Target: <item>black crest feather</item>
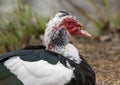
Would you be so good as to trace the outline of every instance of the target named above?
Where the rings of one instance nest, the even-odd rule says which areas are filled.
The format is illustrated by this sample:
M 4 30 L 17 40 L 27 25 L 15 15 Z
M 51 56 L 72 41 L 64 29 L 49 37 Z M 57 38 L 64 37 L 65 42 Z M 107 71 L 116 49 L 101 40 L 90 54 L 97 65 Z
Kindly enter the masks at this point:
M 65 16 L 70 15 L 70 13 L 66 11 L 59 11 L 59 13 L 62 13 L 60 17 L 64 17 Z

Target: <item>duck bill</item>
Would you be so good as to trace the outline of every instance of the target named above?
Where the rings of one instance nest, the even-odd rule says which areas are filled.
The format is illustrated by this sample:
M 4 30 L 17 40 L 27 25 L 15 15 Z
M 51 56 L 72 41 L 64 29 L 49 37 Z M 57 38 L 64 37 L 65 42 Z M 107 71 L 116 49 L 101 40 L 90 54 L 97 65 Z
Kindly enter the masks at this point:
M 83 30 L 78 30 L 76 33 L 76 35 L 78 35 L 86 37 L 92 37 L 90 36 L 92 35 L 87 32 Z

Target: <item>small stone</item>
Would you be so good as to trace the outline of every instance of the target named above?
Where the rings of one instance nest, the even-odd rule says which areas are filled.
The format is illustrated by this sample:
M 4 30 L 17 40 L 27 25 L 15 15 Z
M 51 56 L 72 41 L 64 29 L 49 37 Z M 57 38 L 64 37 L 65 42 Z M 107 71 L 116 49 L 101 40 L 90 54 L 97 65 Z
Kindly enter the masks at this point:
M 112 39 L 111 35 L 105 35 L 100 37 L 100 41 L 105 42 L 113 40 Z

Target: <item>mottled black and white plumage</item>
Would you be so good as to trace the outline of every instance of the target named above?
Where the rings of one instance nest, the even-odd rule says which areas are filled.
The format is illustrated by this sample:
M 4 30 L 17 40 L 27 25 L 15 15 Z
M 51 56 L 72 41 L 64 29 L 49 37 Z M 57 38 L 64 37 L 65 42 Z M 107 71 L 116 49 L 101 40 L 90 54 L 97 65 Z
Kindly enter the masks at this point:
M 52 38 L 51 39 L 51 43 L 54 43 L 55 46 L 63 46 L 67 44 L 70 37 L 67 32 L 65 27 L 63 27 L 59 30 L 58 30 L 54 33 Z
M 61 55 L 57 53 L 43 49 L 37 47 L 37 50 L 36 47 L 32 46 L 33 47 L 26 47 L 26 48 L 15 52 L 11 52 L 6 54 L 1 55 L 0 58 L 1 59 L 2 59 L 0 63 L 1 67 L 1 72 L 3 69 L 3 71 L 0 75 L 0 76 L 6 75 L 2 78 L 1 76 L 0 84 L 1 85 L 23 85 L 23 83 L 18 79 L 20 78 L 18 78 L 5 67 L 3 63 L 11 57 L 16 56 L 16 55 L 21 57 L 20 58 L 20 59 L 27 62 L 29 61 L 30 62 L 35 62 L 40 60 L 44 60 L 51 64 L 55 65 L 56 64 L 59 62 L 63 64 L 66 68 L 70 69 L 70 68 L 67 64 L 68 62 L 71 66 L 72 67 L 74 67 L 74 74 L 75 78 L 73 77 L 69 83 L 65 85 L 95 85 L 94 79 L 95 81 L 95 75 L 93 71 L 89 65 L 87 63 L 82 57 L 81 55 L 82 61 L 80 64 L 77 64 Z M 27 74 L 28 75 L 23 74 L 23 75 L 21 74 L 22 77 L 27 77 L 27 75 L 30 76 Z M 33 83 L 37 85 L 43 85 L 41 84 L 37 84 L 38 82 Z M 29 81 L 28 84 L 25 84 L 26 85 L 32 85 L 30 84 L 29 83 L 32 83 Z M 16 68 L 12 69 L 15 70 L 15 69 Z M 21 67 L 17 68 L 18 69 Z M 57 74 L 56 77 L 57 79 Z M 17 64 L 16 62 L 15 64 Z M 22 69 L 21 71 L 23 71 Z
M 79 53 L 79 52 L 76 47 L 75 47 L 71 44 L 69 42 L 70 39 L 73 34 L 81 34 L 86 36 L 90 36 L 90 35 L 82 30 L 79 31 L 78 28 L 82 26 L 81 25 L 77 23 L 76 18 L 74 17 L 69 13 L 62 11 L 58 12 L 55 17 L 51 20 L 49 22 L 45 31 L 45 43 L 46 47 L 42 46 L 27 46 L 24 48 L 20 50 L 14 52 L 10 52 L 5 54 L 0 55 L 0 85 L 95 85 L 95 74 L 91 67 L 90 66 L 83 58 Z M 67 23 L 67 22 L 71 22 L 72 23 Z

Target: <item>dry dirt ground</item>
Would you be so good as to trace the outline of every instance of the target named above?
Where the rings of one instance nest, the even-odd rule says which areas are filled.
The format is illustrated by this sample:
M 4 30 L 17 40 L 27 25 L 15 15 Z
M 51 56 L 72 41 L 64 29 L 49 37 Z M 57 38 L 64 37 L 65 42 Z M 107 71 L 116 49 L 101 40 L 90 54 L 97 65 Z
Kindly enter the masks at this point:
M 74 45 L 78 48 L 80 52 L 84 57 L 87 61 L 92 67 L 94 70 L 96 74 L 96 77 L 97 85 L 120 85 L 120 40 L 118 41 L 102 42 L 91 41 L 75 42 L 75 43 L 73 42 Z

